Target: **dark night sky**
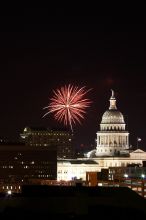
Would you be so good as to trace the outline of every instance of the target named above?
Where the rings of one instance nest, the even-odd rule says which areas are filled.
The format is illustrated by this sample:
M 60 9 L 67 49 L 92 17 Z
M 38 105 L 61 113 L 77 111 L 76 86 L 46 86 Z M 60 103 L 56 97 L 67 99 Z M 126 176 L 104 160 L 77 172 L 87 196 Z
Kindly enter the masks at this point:
M 0 123 L 0 136 L 12 139 L 18 138 L 23 129 L 26 125 L 55 127 L 59 124 L 53 120 L 51 115 L 42 120 L 44 112 L 43 107 L 47 105 L 52 94 L 52 89 L 55 89 L 67 83 L 72 83 L 79 86 L 86 86 L 94 89 L 88 93 L 88 96 L 93 102 L 81 126 L 77 125 L 75 132 L 76 147 L 82 143 L 86 146 L 93 145 L 102 115 L 109 105 L 110 89 L 113 88 L 116 93 L 118 109 L 126 116 L 126 120 L 130 134 L 130 141 L 132 145 L 136 145 L 136 136 L 142 137 L 141 147 L 146 150 L 146 98 L 145 53 L 146 49 L 145 38 L 146 40 L 144 17 L 137 15 L 124 16 L 118 15 L 114 16 L 96 16 L 95 10 L 90 16 L 90 13 L 80 13 L 66 12 L 64 8 L 50 9 L 39 9 L 22 9 L 18 13 L 6 11 L 1 14 L 0 27 L 0 93 L 1 106 Z

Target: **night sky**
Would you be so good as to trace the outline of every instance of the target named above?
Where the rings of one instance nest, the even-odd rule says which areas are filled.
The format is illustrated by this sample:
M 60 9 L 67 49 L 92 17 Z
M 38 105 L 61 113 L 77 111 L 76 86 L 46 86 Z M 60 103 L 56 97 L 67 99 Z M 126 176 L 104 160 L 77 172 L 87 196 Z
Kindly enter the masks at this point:
M 51 9 L 35 9 L 22 9 L 18 12 L 4 11 L 0 19 L 0 99 L 1 103 L 0 126 L 0 136 L 13 140 L 18 139 L 25 126 L 37 126 L 54 127 L 61 126 L 52 117 L 52 115 L 42 119 L 44 112 L 43 107 L 47 106 L 49 99 L 52 95 L 52 90 L 69 83 L 79 86 L 85 86 L 92 89 L 87 96 L 93 102 L 82 124 L 75 127 L 75 147 L 80 147 L 81 143 L 86 148 L 90 148 L 94 143 L 101 119 L 102 114 L 109 108 L 109 99 L 111 95 L 110 88 L 114 89 L 116 96 L 118 109 L 124 114 L 130 135 L 130 143 L 136 147 L 136 136 L 141 137 L 142 141 L 140 147 L 146 150 L 146 68 L 145 63 L 146 39 L 144 17 L 133 15 L 127 16 L 115 15 L 97 16 L 95 11 L 92 13 L 67 11 L 63 8 Z

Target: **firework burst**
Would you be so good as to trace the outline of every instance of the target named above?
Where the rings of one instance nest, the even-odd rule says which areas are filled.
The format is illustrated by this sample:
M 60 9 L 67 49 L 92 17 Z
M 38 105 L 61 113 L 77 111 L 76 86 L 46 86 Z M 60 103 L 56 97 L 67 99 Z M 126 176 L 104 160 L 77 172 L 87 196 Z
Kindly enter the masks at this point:
M 73 124 L 75 125 L 77 122 L 81 124 L 81 119 L 84 119 L 84 115 L 86 112 L 86 108 L 90 106 L 91 101 L 89 99 L 85 98 L 84 97 L 90 89 L 88 90 L 84 89 L 86 88 L 84 87 L 79 88 L 79 87 L 69 84 L 68 86 L 66 85 L 60 89 L 57 89 L 55 92 L 53 89 L 54 96 L 49 100 L 51 100 L 50 104 L 46 107 L 43 109 L 48 109 L 47 113 L 42 117 L 44 117 L 50 113 L 54 113 L 54 115 L 55 119 L 59 121 L 61 123 L 63 122 L 65 126 L 68 126 L 68 124 L 73 132 Z

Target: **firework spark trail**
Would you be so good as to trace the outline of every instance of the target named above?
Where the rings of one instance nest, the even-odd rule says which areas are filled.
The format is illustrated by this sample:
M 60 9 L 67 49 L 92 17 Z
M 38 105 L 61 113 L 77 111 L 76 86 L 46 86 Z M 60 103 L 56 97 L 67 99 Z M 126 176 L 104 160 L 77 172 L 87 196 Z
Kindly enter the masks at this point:
M 73 124 L 77 124 L 75 123 L 77 122 L 81 124 L 81 119 L 84 119 L 84 115 L 86 112 L 86 108 L 90 106 L 91 101 L 88 99 L 83 97 L 92 89 L 87 90 L 83 87 L 79 88 L 70 84 L 68 86 L 66 85 L 60 89 L 57 89 L 55 92 L 53 89 L 54 96 L 49 100 L 51 100 L 50 104 L 46 107 L 43 109 L 48 109 L 48 112 L 44 114 L 43 118 L 44 117 L 50 113 L 54 113 L 54 115 L 55 119 L 59 121 L 60 123 L 63 122 L 65 126 L 68 126 L 68 124 L 73 132 Z

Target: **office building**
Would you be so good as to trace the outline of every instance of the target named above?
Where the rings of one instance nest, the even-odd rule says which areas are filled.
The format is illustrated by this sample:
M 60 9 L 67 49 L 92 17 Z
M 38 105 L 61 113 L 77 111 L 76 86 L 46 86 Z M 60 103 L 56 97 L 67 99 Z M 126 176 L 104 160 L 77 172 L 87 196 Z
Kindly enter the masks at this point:
M 29 179 L 40 179 L 53 180 L 57 179 L 57 151 L 55 147 L 43 148 L 34 148 L 30 146 L 26 146 L 22 144 L 10 144 L 11 145 L 7 144 L 3 145 L 0 145 L 0 186 L 1 190 L 0 191 L 3 191 L 4 187 L 13 184 L 17 184 L 21 185 L 29 183 Z
M 72 144 L 73 138 L 73 134 L 66 130 L 60 129 L 62 130 L 56 129 L 38 128 L 30 127 L 26 127 L 21 135 L 21 136 L 24 141 L 26 145 L 38 148 L 44 146 L 42 147 L 46 147 L 46 149 L 53 146 L 57 147 L 57 157 L 60 158 L 73 158 L 74 156 L 74 152 Z

